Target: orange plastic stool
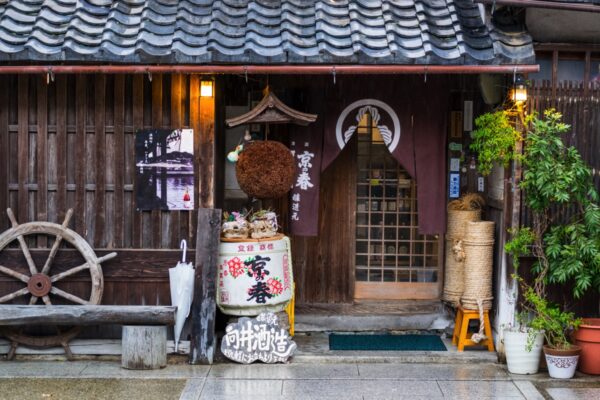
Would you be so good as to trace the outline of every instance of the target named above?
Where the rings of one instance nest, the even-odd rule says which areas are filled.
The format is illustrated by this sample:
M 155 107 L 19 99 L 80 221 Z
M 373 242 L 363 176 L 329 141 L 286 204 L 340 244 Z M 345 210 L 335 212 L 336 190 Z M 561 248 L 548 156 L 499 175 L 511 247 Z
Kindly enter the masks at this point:
M 479 320 L 479 310 L 466 310 L 459 306 L 456 317 L 452 341 L 452 345 L 457 345 L 459 353 L 463 351 L 465 346 L 486 346 L 487 344 L 488 351 L 494 351 L 494 346 L 492 332 L 489 317 L 489 311 L 487 310 L 483 311 L 484 321 L 484 334 L 488 338 L 477 343 L 471 340 L 472 333 L 468 332 L 469 320 Z

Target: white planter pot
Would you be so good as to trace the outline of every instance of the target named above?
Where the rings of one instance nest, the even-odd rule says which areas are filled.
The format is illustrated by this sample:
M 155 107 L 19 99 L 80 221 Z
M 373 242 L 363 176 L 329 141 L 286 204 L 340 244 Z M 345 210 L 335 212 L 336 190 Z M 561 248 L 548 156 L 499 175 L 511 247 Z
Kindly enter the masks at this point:
M 504 330 L 503 335 L 503 339 L 508 369 L 510 373 L 519 374 L 534 374 L 538 372 L 540 359 L 544 337 L 542 332 L 537 332 L 531 351 L 527 351 L 527 345 L 528 333 L 512 330 Z
M 575 349 L 569 352 L 565 352 L 557 351 L 544 346 L 544 351 L 550 377 L 560 379 L 569 379 L 573 377 L 578 363 L 580 348 L 577 346 L 573 346 Z

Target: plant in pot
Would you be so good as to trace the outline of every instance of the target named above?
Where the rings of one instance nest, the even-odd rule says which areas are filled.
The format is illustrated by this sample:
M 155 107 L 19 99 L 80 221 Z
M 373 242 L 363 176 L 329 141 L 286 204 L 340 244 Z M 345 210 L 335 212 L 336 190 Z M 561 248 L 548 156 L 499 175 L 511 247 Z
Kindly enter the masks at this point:
M 507 167 L 511 161 L 519 157 L 516 151 L 517 143 L 522 140 L 521 134 L 512 124 L 510 111 L 501 110 L 480 115 L 475 122 L 477 128 L 473 132 L 473 142 L 470 148 L 478 154 L 478 171 L 485 176 L 489 175 L 495 165 L 500 165 Z M 543 332 L 535 329 L 528 324 L 528 313 L 522 312 L 517 314 L 514 323 L 504 327 L 502 331 L 502 340 L 509 372 L 516 374 L 533 374 L 538 373 L 544 338 Z M 529 247 L 532 241 L 532 232 L 526 230 L 512 232 L 514 237 L 505 247 L 506 252 L 513 256 L 513 264 L 516 271 L 520 257 L 529 254 Z
M 579 358 L 581 347 L 571 344 L 569 339 L 572 332 L 576 330 L 582 322 L 581 318 L 576 318 L 572 312 L 563 312 L 558 306 L 539 296 L 533 288 L 527 285 L 520 279 L 523 291 L 525 309 L 531 312 L 534 317 L 529 321 L 529 325 L 532 329 L 543 332 L 546 343 L 543 348 L 550 376 L 554 378 L 559 378 L 568 379 L 573 377 Z
M 511 232 L 513 238 L 506 245 L 505 250 L 513 256 L 513 262 L 524 256 L 534 255 L 533 271 L 535 275 L 531 292 L 541 301 L 546 301 L 546 285 L 573 283 L 573 297 L 580 298 L 589 288 L 600 289 L 600 210 L 597 204 L 598 196 L 593 183 L 591 170 L 586 166 L 575 148 L 565 146 L 560 136 L 570 128 L 561 121 L 562 115 L 552 110 L 546 110 L 541 118 L 534 114 L 523 121 L 531 127 L 524 139 L 514 135 L 514 142 L 497 140 L 494 135 L 509 131 L 505 126 L 510 124 L 509 113 L 504 111 L 494 113 L 495 118 L 482 119 L 483 126 L 477 128 L 483 133 L 479 138 L 475 132 L 474 150 L 481 149 L 484 157 L 480 157 L 481 170 L 485 171 L 486 163 L 501 161 L 506 163 L 512 159 L 520 161 L 523 167 L 523 178 L 519 185 L 524 192 L 525 202 L 532 215 L 532 227 L 523 227 Z M 514 151 L 519 140 L 523 141 L 524 154 L 520 155 Z M 558 318 L 563 316 L 555 306 L 550 316 Z M 530 309 L 535 312 L 537 308 L 530 305 Z M 526 302 L 535 299 L 530 295 Z M 482 143 L 486 138 L 489 143 Z
M 516 314 L 516 325 L 506 327 L 503 331 L 503 340 L 506 359 L 509 372 L 516 374 L 534 374 L 538 372 L 544 339 L 544 331 L 536 327 L 529 323 L 530 317 L 529 313 L 524 310 Z M 533 234 L 530 230 L 524 229 L 514 233 L 513 239 L 505 245 L 505 251 L 513 256 L 513 264 L 516 270 L 519 265 L 519 258 L 524 255 L 529 253 L 529 246 L 533 239 Z M 513 278 L 520 280 L 517 274 L 513 274 Z

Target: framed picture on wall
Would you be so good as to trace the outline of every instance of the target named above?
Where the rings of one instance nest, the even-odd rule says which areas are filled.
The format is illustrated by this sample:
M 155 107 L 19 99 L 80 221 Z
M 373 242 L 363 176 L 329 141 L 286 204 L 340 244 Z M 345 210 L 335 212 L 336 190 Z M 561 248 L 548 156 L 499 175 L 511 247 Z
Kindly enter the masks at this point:
M 194 208 L 194 195 L 195 191 L 193 129 L 144 129 L 136 131 L 135 144 L 136 174 L 136 206 L 138 210 L 150 210 L 154 209 L 171 210 L 190 210 Z

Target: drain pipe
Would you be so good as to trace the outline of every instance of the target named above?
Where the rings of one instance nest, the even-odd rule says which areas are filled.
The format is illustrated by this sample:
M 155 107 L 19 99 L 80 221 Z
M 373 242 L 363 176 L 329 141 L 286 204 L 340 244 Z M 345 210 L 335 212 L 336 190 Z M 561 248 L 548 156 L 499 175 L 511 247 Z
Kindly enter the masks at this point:
M 98 74 L 135 74 L 168 73 L 197 74 L 261 74 L 284 75 L 299 75 L 303 74 L 312 75 L 327 74 L 350 75 L 421 74 L 476 74 L 485 73 L 494 74 L 533 73 L 539 71 L 539 65 L 535 64 L 513 65 L 246 65 L 107 65 L 8 65 L 0 66 L 0 74 Z

